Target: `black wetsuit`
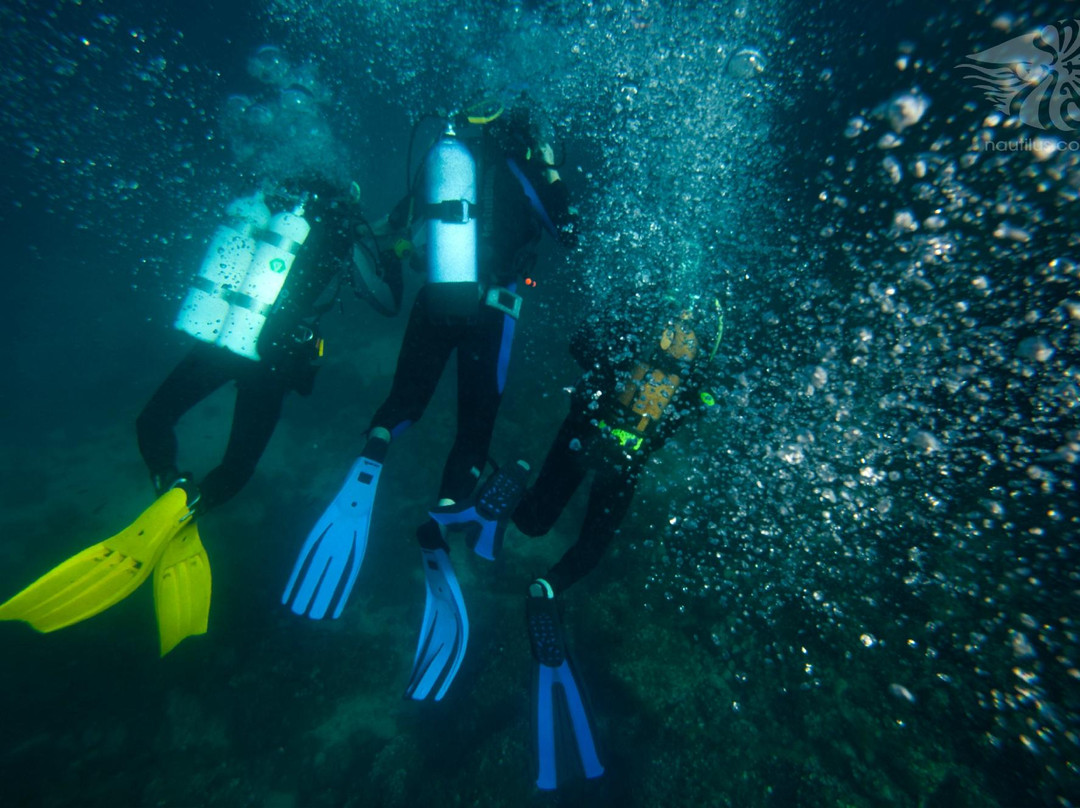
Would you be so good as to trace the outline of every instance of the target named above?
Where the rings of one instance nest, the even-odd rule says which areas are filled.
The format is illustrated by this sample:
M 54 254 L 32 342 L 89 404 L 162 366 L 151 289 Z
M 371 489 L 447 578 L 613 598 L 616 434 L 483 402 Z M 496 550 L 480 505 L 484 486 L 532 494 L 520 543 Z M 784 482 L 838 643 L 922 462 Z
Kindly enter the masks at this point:
M 371 428 L 382 427 L 397 435 L 422 416 L 452 352 L 457 351 L 457 423 L 454 444 L 445 463 L 438 497 L 462 500 L 471 493 L 486 462 L 495 421 L 505 383 L 516 318 L 481 301 L 476 317 L 452 320 L 429 317 L 427 302 L 431 287 L 424 286 L 413 305 L 397 363 L 391 391 L 372 419 Z M 514 163 L 525 177 L 525 183 L 514 174 L 507 157 L 485 138 L 469 146 L 477 158 L 479 207 L 478 220 L 479 275 L 482 293 L 495 286 L 513 291 L 516 280 L 535 264 L 535 247 L 541 237 L 543 216 L 527 198 L 526 183 L 535 193 L 552 225 L 562 227 L 572 221 L 562 180 L 551 183 L 544 178 L 539 160 L 518 160 Z M 414 210 L 421 211 L 420 203 L 414 202 Z
M 313 390 L 318 345 L 317 320 L 326 306 L 318 306 L 319 299 L 350 260 L 355 216 L 344 201 L 335 200 L 332 193 L 323 191 L 306 203 L 305 216 L 312 230 L 298 252 L 285 284 L 258 338 L 257 349 L 261 359 L 257 362 L 199 340 L 171 372 L 137 418 L 136 427 L 140 451 L 158 491 L 168 487 L 177 477 L 178 446 L 174 428 L 183 414 L 227 382 L 235 381 L 237 392 L 230 435 L 222 461 L 198 483 L 200 513 L 220 505 L 236 494 L 248 482 L 279 420 L 285 395 L 292 389 L 306 396 Z M 297 199 L 269 199 L 272 211 L 294 205 Z
M 512 516 L 515 524 L 525 535 L 538 536 L 548 533 L 589 471 L 595 471 L 578 540 L 544 576 L 558 594 L 593 569 L 614 538 L 631 503 L 636 484 L 647 459 L 679 427 L 702 416 L 711 407 L 711 398 L 700 387 L 704 362 L 676 361 L 659 349 L 658 334 L 636 334 L 632 322 L 610 323 L 602 330 L 595 325 L 578 330 L 571 343 L 571 354 L 586 372 L 575 387 L 570 412 L 560 428 L 534 484 L 528 490 Z M 676 374 L 681 378 L 658 418 L 641 429 L 642 415 L 631 408 L 637 398 L 624 391 L 641 389 L 632 374 L 640 366 Z

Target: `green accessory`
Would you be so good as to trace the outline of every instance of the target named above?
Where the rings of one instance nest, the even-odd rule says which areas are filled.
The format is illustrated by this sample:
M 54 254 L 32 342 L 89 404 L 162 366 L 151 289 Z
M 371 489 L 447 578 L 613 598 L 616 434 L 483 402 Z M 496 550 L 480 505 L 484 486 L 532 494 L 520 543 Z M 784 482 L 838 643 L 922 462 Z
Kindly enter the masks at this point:
M 714 298 L 714 303 L 717 315 L 717 332 L 715 340 L 707 361 L 711 362 L 715 356 L 719 348 L 723 333 L 724 319 L 723 313 L 718 298 Z M 710 402 L 708 405 L 713 406 Z
M 611 435 L 618 440 L 621 447 L 632 451 L 636 451 L 640 449 L 644 441 L 642 437 L 630 431 L 619 428 L 610 428 L 602 419 L 597 425 L 602 430 L 608 430 Z
M 398 238 L 393 245 L 393 251 L 395 255 L 399 260 L 403 260 L 409 257 L 413 250 L 413 244 L 408 240 L 404 238 Z
M 708 407 L 711 407 L 715 405 L 715 398 L 709 392 L 705 391 L 701 391 L 699 395 L 700 395 L 700 399 L 703 404 Z

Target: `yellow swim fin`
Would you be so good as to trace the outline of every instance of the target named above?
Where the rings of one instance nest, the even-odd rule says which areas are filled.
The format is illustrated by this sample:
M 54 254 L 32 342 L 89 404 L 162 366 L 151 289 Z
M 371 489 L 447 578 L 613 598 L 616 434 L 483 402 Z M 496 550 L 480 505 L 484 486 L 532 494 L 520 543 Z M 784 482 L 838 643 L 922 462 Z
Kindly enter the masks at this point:
M 167 543 L 184 525 L 189 517 L 187 495 L 182 488 L 173 488 L 162 495 L 127 528 L 115 536 L 86 549 L 59 565 L 0 606 L 0 620 L 24 620 L 41 632 L 55 631 L 91 617 L 111 607 L 129 595 L 147 578 L 165 550 Z
M 162 658 L 186 637 L 203 634 L 207 631 L 211 594 L 211 572 L 208 557 L 202 543 L 194 520 L 189 520 L 167 545 L 163 555 L 154 569 L 154 600 L 160 639 L 160 651 Z

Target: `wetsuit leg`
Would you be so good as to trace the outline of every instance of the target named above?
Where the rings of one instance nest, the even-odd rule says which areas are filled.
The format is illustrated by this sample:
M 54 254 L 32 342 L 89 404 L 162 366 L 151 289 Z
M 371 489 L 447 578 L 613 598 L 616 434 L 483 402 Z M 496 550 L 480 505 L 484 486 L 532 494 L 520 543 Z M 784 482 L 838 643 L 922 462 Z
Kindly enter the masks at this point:
M 448 359 L 459 338 L 462 327 L 442 325 L 431 322 L 425 314 L 425 289 L 422 288 L 412 308 L 400 351 L 390 393 L 372 418 L 371 427 L 384 427 L 396 436 L 421 417 L 433 394 Z
M 556 592 L 562 592 L 594 568 L 612 541 L 631 504 L 640 466 L 633 468 L 606 466 L 597 469 L 597 473 L 590 490 L 586 514 L 577 541 L 550 570 L 546 578 Z
M 477 472 L 482 472 L 486 462 L 507 373 L 515 325 L 514 319 L 494 309 L 482 307 L 476 324 L 467 327 L 458 346 L 457 424 L 454 442 L 444 467 L 439 496 L 459 501 L 469 496 L 477 484 Z
M 526 535 L 539 536 L 547 533 L 566 507 L 569 500 L 585 476 L 587 469 L 580 444 L 580 427 L 574 418 L 568 417 L 561 426 L 557 435 L 550 448 L 535 482 L 526 492 L 513 515 L 514 524 Z M 572 450 L 571 442 L 578 440 L 578 451 Z
M 252 365 L 237 381 L 238 387 L 229 439 L 222 462 L 207 474 L 199 486 L 200 496 L 199 510 L 203 513 L 229 500 L 250 480 L 279 420 L 284 399 L 289 387 L 284 381 L 257 365 Z
M 200 343 L 195 345 L 166 378 L 136 419 L 136 431 L 139 449 L 153 480 L 162 480 L 166 485 L 172 481 L 165 478 L 176 473 L 178 449 L 175 428 L 180 418 L 196 404 L 234 377 L 236 367 L 230 354 L 219 348 Z

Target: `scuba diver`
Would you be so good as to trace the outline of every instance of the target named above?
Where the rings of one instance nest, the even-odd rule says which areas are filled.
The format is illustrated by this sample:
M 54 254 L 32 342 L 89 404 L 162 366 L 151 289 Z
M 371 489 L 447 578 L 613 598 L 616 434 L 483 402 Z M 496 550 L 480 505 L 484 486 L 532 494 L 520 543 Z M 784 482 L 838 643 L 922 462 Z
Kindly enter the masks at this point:
M 535 483 L 527 487 L 528 467 L 523 461 L 499 467 L 469 500 L 432 510 L 431 517 L 447 528 L 463 528 L 478 553 L 481 547 L 498 548 L 509 520 L 526 536 L 542 536 L 550 530 L 589 471 L 593 473 L 584 519 L 575 542 L 545 575 L 529 584 L 526 601 L 527 624 L 535 666 L 533 682 L 534 731 L 537 753 L 537 786 L 552 791 L 577 775 L 592 779 L 603 774 L 593 737 L 587 699 L 568 652 L 556 597 L 594 568 L 614 539 L 632 501 L 634 490 L 648 459 L 678 428 L 707 414 L 716 402 L 704 385 L 709 365 L 717 352 L 724 328 L 719 300 L 698 298 L 683 308 L 669 298 L 657 326 L 643 331 L 640 323 L 657 323 L 656 304 L 639 295 L 624 305 L 620 317 L 590 320 L 573 335 L 569 351 L 584 372 L 573 390 L 571 408 L 550 447 Z
M 359 211 L 357 186 L 325 178 L 334 173 L 311 152 L 322 143 L 303 140 L 297 133 L 321 127 L 317 109 L 311 105 L 298 117 L 292 81 L 279 90 L 280 76 L 260 105 L 292 118 L 292 131 L 275 145 L 268 138 L 253 170 L 264 174 L 293 167 L 280 185 L 266 180 L 254 194 L 232 200 L 214 234 L 173 325 L 196 339 L 195 344 L 155 392 L 136 420 L 137 441 L 158 499 L 124 531 L 75 555 L 0 606 L 0 620 L 22 620 L 47 633 L 90 618 L 125 598 L 152 574 L 162 657 L 186 637 L 206 633 L 212 584 L 209 563 L 196 526 L 197 518 L 232 498 L 250 478 L 275 428 L 287 392 L 310 395 L 322 346 L 317 320 L 335 301 L 342 273 L 352 259 L 355 229 L 363 220 Z M 230 433 L 222 462 L 197 483 L 191 474 L 178 471 L 178 447 L 174 429 L 183 414 L 230 380 L 238 387 Z M 222 129 L 231 132 L 227 113 Z M 236 150 L 241 165 L 245 150 Z
M 549 145 L 544 143 L 528 106 L 520 102 L 510 110 L 485 116 L 472 113 L 454 116 L 430 149 L 414 179 L 409 171 L 409 192 L 384 223 L 387 245 L 397 235 L 393 254 L 408 255 L 406 234 L 418 228 L 426 243 L 411 254 L 410 261 L 425 263 L 428 276 L 412 307 L 389 394 L 372 418 L 366 443 L 341 489 L 306 539 L 281 599 L 294 613 L 316 619 L 340 616 L 358 574 L 365 549 L 377 483 L 391 440 L 422 416 L 452 353 L 457 352 L 457 424 L 453 445 L 443 469 L 437 500 L 443 505 L 466 499 L 473 491 L 484 467 L 507 375 L 515 324 L 523 304 L 515 283 L 535 266 L 538 244 L 544 231 L 565 245 L 573 238 L 575 217 Z M 425 613 L 407 696 L 417 700 L 444 697 L 465 655 L 469 622 L 441 525 L 429 519 L 418 530 L 426 587 Z
M 139 448 L 158 495 L 182 481 L 191 482 L 190 474 L 178 471 L 175 427 L 185 413 L 228 381 L 238 386 L 232 425 L 223 460 L 198 483 L 197 513 L 203 514 L 229 500 L 249 481 L 280 417 L 283 402 L 288 391 L 310 396 L 323 346 L 318 327 L 319 317 L 335 304 L 338 282 L 351 259 L 354 233 L 361 219 L 351 197 L 322 179 L 292 181 L 277 189 L 234 200 L 226 209 L 230 220 L 215 232 L 200 272 L 193 281 L 174 325 L 198 340 L 160 386 L 135 421 Z

